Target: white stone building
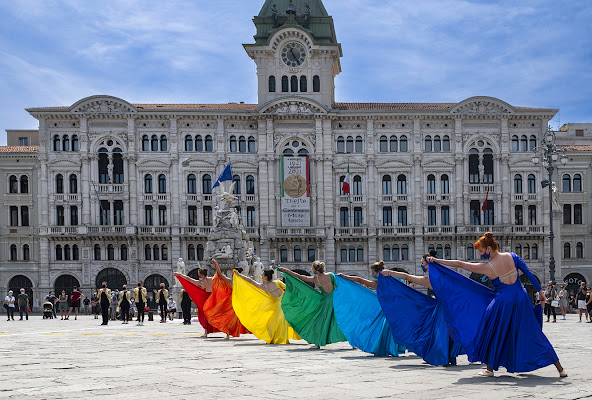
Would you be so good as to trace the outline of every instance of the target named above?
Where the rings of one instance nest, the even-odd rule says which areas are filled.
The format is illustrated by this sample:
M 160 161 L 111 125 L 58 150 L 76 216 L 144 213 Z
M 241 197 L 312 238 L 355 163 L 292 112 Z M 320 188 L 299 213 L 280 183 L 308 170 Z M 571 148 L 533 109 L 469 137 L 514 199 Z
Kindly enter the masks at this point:
M 370 264 L 383 258 L 389 267 L 398 267 L 417 274 L 419 257 L 433 247 L 442 257 L 468 259 L 474 256 L 471 243 L 487 231 L 493 231 L 504 250 L 518 250 L 541 281 L 548 279 L 544 260 L 549 260 L 547 193 L 539 187 L 546 171 L 532 164 L 532 155 L 557 110 L 514 106 L 495 98 L 479 96 L 452 103 L 336 103 L 334 79 L 340 72 L 341 45 L 337 41 L 332 20 L 320 1 L 267 0 L 254 22 L 257 29 L 254 44 L 243 45 L 257 66 L 259 104 L 135 104 L 111 96 L 91 96 L 66 107 L 31 108 L 27 111 L 39 121 L 39 137 L 37 202 L 26 198 L 35 210 L 38 231 L 31 232 L 36 241 L 37 271 L 23 270 L 37 292 L 79 284 L 86 292 L 107 278 L 113 286 L 144 280 L 149 289 L 163 280 L 171 284 L 178 257 L 186 260 L 188 272 L 194 269 L 203 255 L 216 204 L 216 192 L 211 187 L 226 164 L 231 161 L 243 221 L 265 266 L 274 260 L 289 268 L 308 268 L 313 259 L 325 260 L 330 271 L 368 275 Z M 307 157 L 303 189 L 297 196 L 306 196 L 304 219 L 294 224 L 282 205 L 284 194 L 302 188 L 282 180 L 282 157 Z M 575 244 L 582 234 L 582 257 L 588 264 L 591 257 L 589 233 L 592 225 L 587 209 L 591 190 L 584 190 L 581 201 L 585 224 L 569 234 Z M 584 152 L 578 163 L 564 167 L 583 174 L 582 185 L 590 189 L 590 153 Z M 2 283 L 8 285 L 4 264 L 10 240 L 2 236 Z M 349 165 L 351 180 L 351 195 L 343 195 L 340 188 Z M 561 258 L 557 256 L 557 277 L 563 277 Z M 580 268 L 585 279 L 592 279 L 589 268 Z M 10 173 L 3 169 L 2 180 Z

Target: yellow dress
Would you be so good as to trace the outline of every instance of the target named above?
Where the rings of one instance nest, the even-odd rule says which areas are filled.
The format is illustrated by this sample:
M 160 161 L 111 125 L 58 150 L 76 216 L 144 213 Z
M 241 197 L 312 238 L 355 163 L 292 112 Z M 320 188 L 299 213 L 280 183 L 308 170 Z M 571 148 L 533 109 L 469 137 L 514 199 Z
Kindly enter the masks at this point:
M 241 277 L 235 274 L 233 278 L 232 305 L 243 326 L 255 335 L 258 339 L 263 340 L 267 343 L 280 344 L 288 344 L 290 339 L 298 340 L 301 339 L 294 331 L 287 322 L 281 307 L 281 296 L 276 298 L 263 290 L 253 285 Z M 283 282 L 277 280 L 273 282 L 283 291 L 286 287 Z

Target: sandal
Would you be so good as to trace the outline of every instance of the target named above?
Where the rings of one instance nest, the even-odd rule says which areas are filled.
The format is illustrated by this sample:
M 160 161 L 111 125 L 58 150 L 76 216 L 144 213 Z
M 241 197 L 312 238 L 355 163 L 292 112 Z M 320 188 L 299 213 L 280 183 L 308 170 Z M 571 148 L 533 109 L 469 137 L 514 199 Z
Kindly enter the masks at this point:
M 485 370 L 482 371 L 477 374 L 478 376 L 487 377 L 493 377 L 494 375 L 494 371 L 485 369 L 487 370 Z
M 567 372 L 566 372 L 564 368 L 563 370 L 559 372 L 560 379 L 561 378 L 563 378 L 568 376 Z

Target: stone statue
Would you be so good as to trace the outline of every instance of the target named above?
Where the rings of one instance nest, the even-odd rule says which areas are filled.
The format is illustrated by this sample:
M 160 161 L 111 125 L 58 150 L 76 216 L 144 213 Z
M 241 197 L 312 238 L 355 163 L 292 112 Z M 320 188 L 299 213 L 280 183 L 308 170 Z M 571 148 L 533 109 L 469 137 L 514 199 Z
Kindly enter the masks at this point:
M 223 185 L 220 185 L 222 191 L 220 195 L 216 196 L 222 201 L 223 205 L 223 206 L 222 210 L 226 210 L 231 209 L 235 199 L 237 199 L 237 197 L 232 194 L 235 184 L 235 182 L 233 181 L 228 191 L 226 191 Z
M 185 264 L 182 258 L 180 258 L 178 259 L 177 268 L 177 272 L 180 274 L 185 275 Z
M 274 28 L 277 28 L 278 26 L 278 12 L 276 4 L 273 4 L 272 7 L 271 11 L 274 24 Z
M 226 259 L 233 258 L 233 253 L 232 249 L 230 245 L 225 245 L 218 251 L 214 253 L 213 258 L 218 259 L 218 258 L 222 259 Z
M 309 27 L 310 29 L 310 24 L 311 12 L 310 7 L 307 3 L 306 6 L 306 10 L 304 16 L 304 27 L 308 29 Z
M 553 210 L 561 211 L 561 207 L 559 197 L 559 192 L 557 187 L 556 186 L 555 182 L 552 182 L 552 206 Z

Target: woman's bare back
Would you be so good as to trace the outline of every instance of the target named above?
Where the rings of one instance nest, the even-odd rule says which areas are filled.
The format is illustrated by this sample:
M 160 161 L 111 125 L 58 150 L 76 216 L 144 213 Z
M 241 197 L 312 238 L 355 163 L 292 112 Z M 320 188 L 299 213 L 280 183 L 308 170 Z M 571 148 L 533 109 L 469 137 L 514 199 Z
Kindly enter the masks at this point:
M 486 274 L 490 279 L 494 279 L 499 277 L 500 281 L 505 284 L 510 285 L 514 284 L 518 278 L 518 273 L 514 261 L 513 256 L 509 253 L 498 253 L 496 257 L 489 261 L 492 267 L 490 273 Z
M 333 289 L 333 285 L 331 281 L 331 277 L 329 274 L 321 273 L 323 274 L 318 274 L 316 277 L 316 282 L 317 286 L 322 287 L 323 291 L 328 294 L 332 293 Z

